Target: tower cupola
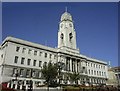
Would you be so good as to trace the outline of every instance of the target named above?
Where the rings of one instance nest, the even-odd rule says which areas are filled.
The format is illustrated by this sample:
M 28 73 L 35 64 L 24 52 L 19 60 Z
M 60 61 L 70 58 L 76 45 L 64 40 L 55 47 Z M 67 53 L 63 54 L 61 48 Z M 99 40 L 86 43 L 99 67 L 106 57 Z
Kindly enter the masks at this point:
M 69 50 L 74 51 L 72 50 L 77 50 L 76 45 L 76 33 L 74 27 L 73 18 L 72 20 L 72 15 L 71 14 L 67 12 L 67 9 L 61 16 L 60 22 L 59 25 L 58 40 L 58 48 L 61 49 Z
M 71 21 L 72 21 L 72 17 L 70 13 L 66 12 L 64 13 L 63 13 L 61 17 L 61 21 L 68 21 L 66 20 Z

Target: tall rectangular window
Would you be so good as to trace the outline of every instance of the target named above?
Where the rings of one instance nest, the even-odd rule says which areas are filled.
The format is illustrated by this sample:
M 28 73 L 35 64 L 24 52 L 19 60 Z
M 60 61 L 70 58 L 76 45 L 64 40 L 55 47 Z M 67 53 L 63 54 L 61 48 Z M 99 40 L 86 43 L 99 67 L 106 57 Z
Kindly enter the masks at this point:
M 14 63 L 17 63 L 18 61 L 18 56 L 15 56 Z
M 89 67 L 89 63 L 88 61 L 88 65 Z
M 44 66 L 47 66 L 47 62 L 44 62 Z
M 24 74 L 24 69 L 20 69 L 20 76 L 23 76 Z
M 26 48 L 23 48 L 22 53 L 25 53 Z
M 36 66 L 36 60 L 33 61 L 33 66 Z
M 34 51 L 34 55 L 37 55 L 37 51 Z
M 94 71 L 94 75 L 96 75 L 96 71 Z
M 99 75 L 101 76 L 101 71 L 99 71 Z
M 26 76 L 29 77 L 30 77 L 30 70 L 28 68 L 26 71 Z
M 93 70 L 91 70 L 91 74 L 93 75 Z
M 92 68 L 92 64 L 91 62 L 91 66 Z
M 42 52 L 39 52 L 39 56 L 43 55 L 42 54 Z
M 51 59 L 52 58 L 52 54 L 50 54 L 49 58 Z
M 13 74 L 11 75 L 16 76 L 14 75 L 18 72 L 17 68 L 13 68 Z
M 89 70 L 89 75 L 90 73 L 90 68 Z
M 47 53 L 45 53 L 45 59 L 47 57 Z
M 29 49 L 28 52 L 28 54 L 31 54 L 31 51 L 33 50 Z
M 18 52 L 20 48 L 21 47 L 16 47 L 16 52 Z
M 56 55 L 54 55 L 54 59 L 56 59 Z
M 41 67 L 42 61 L 39 61 L 39 67 Z
M 104 76 L 106 76 L 106 72 L 104 72 Z
M 97 70 L 97 75 L 99 75 L 98 72 Z
M 31 59 L 28 59 L 27 61 L 27 65 L 30 65 Z
M 25 64 L 24 63 L 25 58 L 22 58 L 21 60 L 21 64 Z

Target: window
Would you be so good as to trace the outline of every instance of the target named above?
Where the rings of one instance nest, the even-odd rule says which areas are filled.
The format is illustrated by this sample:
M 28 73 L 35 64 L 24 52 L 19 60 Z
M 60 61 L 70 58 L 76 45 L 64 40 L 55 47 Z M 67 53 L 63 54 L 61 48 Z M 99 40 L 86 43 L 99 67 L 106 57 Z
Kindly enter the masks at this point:
M 103 77 L 103 73 L 102 71 L 102 75 Z
M 90 68 L 89 70 L 89 75 L 90 73 Z
M 56 59 L 56 55 L 54 55 L 54 59 Z
M 26 74 L 27 77 L 30 77 L 30 71 L 31 70 L 27 69 Z
M 31 51 L 33 50 L 29 49 L 28 52 L 28 54 L 31 54 Z
M 63 32 L 60 37 L 63 41 L 63 39 L 64 37 Z
M 41 72 L 37 73 L 39 74 L 39 78 L 41 78 L 42 73 Z
M 33 61 L 33 66 L 36 66 L 36 60 Z
M 100 64 L 99 67 L 100 69 Z
M 18 61 L 18 56 L 15 56 L 14 63 L 17 63 Z
M 39 67 L 41 67 L 42 61 L 39 61 Z
M 106 72 L 104 72 L 104 76 L 106 76 Z
M 97 63 L 96 65 L 96 69 L 98 67 Z
M 45 59 L 47 57 L 47 53 L 45 53 Z
M 17 68 L 13 68 L 13 75 L 14 77 L 17 72 L 18 74 L 18 72 Z
M 105 69 L 105 66 L 102 67 Z
M 22 53 L 24 53 L 26 49 L 27 48 L 23 48 Z
M 16 52 L 18 52 L 20 48 L 21 47 L 16 47 Z
M 69 35 L 69 39 L 71 43 L 71 41 L 73 36 L 71 32 Z
M 37 51 L 34 51 L 34 55 L 37 55 Z
M 91 74 L 93 75 L 93 70 L 91 70 Z
M 47 62 L 44 62 L 44 66 L 47 66 Z
M 94 75 L 96 75 L 96 71 L 94 71 Z
M 42 54 L 42 52 L 40 52 L 39 55 L 40 57 Z
M 50 60 L 52 56 L 52 55 L 51 53 L 50 56 Z
M 88 63 L 86 61 L 86 67 Z
M 37 71 L 33 70 L 32 75 L 34 77 L 36 77 L 36 72 Z
M 25 69 L 20 69 L 20 76 L 23 76 L 24 70 Z
M 92 64 L 91 62 L 91 66 L 92 68 Z
M 22 58 L 21 60 L 21 64 L 25 64 L 24 63 L 25 58 Z
M 98 72 L 97 70 L 97 75 L 99 75 Z
M 28 59 L 27 61 L 27 65 L 30 65 L 31 59 Z
M 99 71 L 99 76 L 101 76 L 101 71 Z
M 89 62 L 88 65 L 89 67 Z

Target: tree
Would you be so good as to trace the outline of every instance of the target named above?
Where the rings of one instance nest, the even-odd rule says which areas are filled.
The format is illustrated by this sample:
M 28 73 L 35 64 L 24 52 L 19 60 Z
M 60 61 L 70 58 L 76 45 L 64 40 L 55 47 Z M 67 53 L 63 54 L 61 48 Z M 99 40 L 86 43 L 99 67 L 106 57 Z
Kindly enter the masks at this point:
M 41 71 L 43 75 L 43 76 L 46 81 L 48 87 L 48 91 L 49 91 L 49 85 L 50 85 L 54 82 L 55 82 L 56 79 L 58 74 L 58 69 L 57 65 L 53 64 L 50 62 L 46 65 L 43 65 L 43 69 Z
M 78 84 L 78 81 L 80 77 L 79 73 L 74 72 L 72 73 L 68 73 L 68 76 L 71 78 L 69 79 L 73 82 L 72 83 L 76 82 L 74 83 Z

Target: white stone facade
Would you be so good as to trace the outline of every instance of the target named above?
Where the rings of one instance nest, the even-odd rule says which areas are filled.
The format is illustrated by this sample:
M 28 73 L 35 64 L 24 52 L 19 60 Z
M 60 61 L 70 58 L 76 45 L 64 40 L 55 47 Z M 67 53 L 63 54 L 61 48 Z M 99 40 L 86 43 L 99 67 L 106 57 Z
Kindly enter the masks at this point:
M 62 71 L 63 76 L 62 74 L 63 81 L 62 79 L 61 84 L 66 84 L 64 83 L 70 84 L 70 82 L 68 78 L 66 81 L 65 74 L 65 73 L 74 72 L 80 73 L 81 77 L 78 82 L 78 84 L 84 84 L 82 83 L 89 84 L 87 83 L 94 84 L 105 84 L 108 77 L 108 73 L 107 62 L 106 62 L 88 57 L 84 55 L 80 54 L 79 50 L 76 47 L 76 35 L 73 22 L 72 20 L 72 16 L 67 12 L 66 12 L 61 16 L 61 20 L 59 25 L 58 40 L 58 48 L 53 48 L 30 42 L 23 40 L 11 37 L 7 37 L 3 42 L 1 45 L 0 54 L 0 74 L 2 78 L 1 81 L 4 82 L 12 82 L 14 78 L 15 79 L 16 79 L 15 75 L 18 74 L 18 76 L 17 78 L 20 82 L 21 86 L 24 85 L 28 88 L 29 82 L 31 80 L 33 80 L 34 86 L 34 87 L 39 84 L 43 84 L 44 80 L 41 74 L 40 70 L 42 69 L 43 65 L 43 64 L 47 64 L 50 60 L 51 61 L 54 63 L 58 62 L 62 62 L 64 65 Z M 30 76 L 31 72 L 32 70 L 32 77 Z M 16 88 L 18 87 L 14 86 L 12 87 Z

